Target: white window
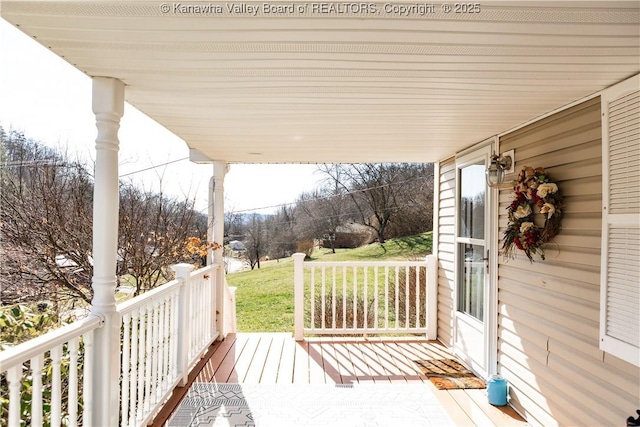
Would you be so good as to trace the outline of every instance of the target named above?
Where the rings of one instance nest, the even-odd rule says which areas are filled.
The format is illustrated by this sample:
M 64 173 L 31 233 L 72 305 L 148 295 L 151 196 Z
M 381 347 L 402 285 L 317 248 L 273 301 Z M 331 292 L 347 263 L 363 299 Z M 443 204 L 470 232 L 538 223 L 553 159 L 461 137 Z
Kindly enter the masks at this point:
M 602 117 L 603 171 L 603 202 L 600 331 L 600 349 L 640 367 L 640 74 L 603 91 L 601 99 Z

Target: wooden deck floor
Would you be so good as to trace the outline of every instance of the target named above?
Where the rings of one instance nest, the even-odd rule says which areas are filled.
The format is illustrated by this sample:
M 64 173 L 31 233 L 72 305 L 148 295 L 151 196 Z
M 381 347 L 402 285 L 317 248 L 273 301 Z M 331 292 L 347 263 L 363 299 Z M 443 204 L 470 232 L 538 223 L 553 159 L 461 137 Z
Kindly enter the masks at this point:
M 500 408 L 488 404 L 485 390 L 437 390 L 431 383 L 415 366 L 414 360 L 432 358 L 451 358 L 451 355 L 443 345 L 436 341 L 396 338 L 343 338 L 339 337 L 309 338 L 302 342 L 297 342 L 288 333 L 274 334 L 231 334 L 223 341 L 214 343 L 189 377 L 189 382 L 292 384 L 404 383 L 411 382 L 425 383 L 433 392 L 457 426 L 528 426 L 526 422 L 509 406 Z M 188 386 L 175 389 L 173 396 L 154 420 L 152 426 L 163 426 L 188 390 Z

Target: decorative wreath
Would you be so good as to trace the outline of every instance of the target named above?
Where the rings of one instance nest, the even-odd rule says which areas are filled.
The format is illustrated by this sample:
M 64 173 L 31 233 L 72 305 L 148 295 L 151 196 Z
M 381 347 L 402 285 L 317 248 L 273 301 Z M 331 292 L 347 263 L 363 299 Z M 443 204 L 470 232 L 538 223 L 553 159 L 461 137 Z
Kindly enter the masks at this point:
M 533 168 L 525 166 L 514 183 L 514 199 L 507 208 L 508 214 L 508 225 L 504 232 L 502 249 L 505 256 L 513 259 L 515 248 L 522 250 L 532 263 L 533 255 L 538 254 L 543 261 L 545 257 L 543 245 L 547 243 L 560 231 L 563 208 L 562 197 L 556 184 L 552 182 L 543 168 Z M 544 224 L 541 228 L 534 222 L 535 208 L 544 216 Z

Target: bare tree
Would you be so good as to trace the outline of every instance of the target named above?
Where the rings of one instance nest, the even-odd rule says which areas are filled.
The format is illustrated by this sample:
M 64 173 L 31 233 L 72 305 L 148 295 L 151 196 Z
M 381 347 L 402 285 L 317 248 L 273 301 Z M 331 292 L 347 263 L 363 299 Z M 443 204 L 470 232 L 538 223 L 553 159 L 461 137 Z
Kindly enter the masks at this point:
M 229 206 L 228 202 L 225 201 L 225 205 L 226 207 L 224 215 L 224 225 L 225 237 L 228 237 L 229 240 L 232 240 L 239 236 L 241 236 L 243 232 L 243 215 L 237 211 L 233 206 Z
M 187 245 L 192 237 L 206 241 L 206 217 L 194 211 L 194 200 L 178 201 L 163 194 L 143 191 L 130 184 L 121 186 L 119 237 L 119 274 L 131 280 L 135 288 L 135 294 L 139 294 L 167 281 L 172 277 L 172 272 L 168 270 L 169 266 L 179 261 L 203 265 L 206 261 L 196 247 Z
M 345 195 L 343 188 L 334 181 L 328 185 L 321 187 L 310 193 L 304 193 L 298 198 L 297 205 L 301 213 L 301 218 L 298 224 L 298 229 L 301 230 L 301 235 L 307 238 L 314 238 L 330 240 L 332 252 L 335 253 L 335 238 L 338 232 L 339 227 L 347 223 L 350 216 L 348 207 L 350 203 L 349 196 Z
M 397 186 L 399 206 L 387 227 L 387 237 L 399 237 L 413 235 L 426 231 L 431 230 L 433 226 L 433 193 L 434 187 L 433 164 L 429 163 L 423 163 L 419 164 L 411 164 L 407 172 L 405 181 Z
M 254 213 L 250 217 L 245 229 L 245 249 L 244 256 L 249 263 L 250 267 L 252 270 L 257 266 L 258 270 L 260 267 L 260 258 L 265 255 L 267 247 L 267 242 L 266 229 L 264 224 L 264 220 L 261 215 Z
M 319 170 L 325 174 L 328 182 L 340 188 L 351 199 L 353 208 L 352 215 L 356 218 L 357 222 L 371 229 L 376 233 L 377 239 L 380 243 L 384 243 L 387 235 L 387 228 L 401 209 L 405 208 L 407 204 L 401 196 L 406 194 L 402 187 L 407 184 L 418 179 L 423 179 L 420 175 L 421 170 L 410 164 L 387 163 L 383 164 L 368 164 L 328 165 L 319 165 Z
M 267 216 L 264 223 L 266 229 L 266 233 L 268 241 L 267 248 L 267 253 L 271 258 L 276 259 L 288 256 L 295 252 L 298 239 L 295 232 L 298 212 L 295 206 L 284 205 L 279 208 L 275 214 Z
M 25 137 L 22 133 L 13 132 L 6 134 L 0 127 L 2 167 L 0 171 L 1 186 L 0 197 L 0 235 L 3 251 L 2 273 L 0 277 L 3 302 L 24 302 L 45 296 L 55 301 L 80 300 L 89 303 L 92 297 L 91 279 L 93 275 L 92 242 L 93 198 L 93 179 L 83 164 Z M 187 261 L 197 263 L 202 260 L 200 247 L 206 244 L 207 218 L 194 210 L 194 200 L 177 201 L 160 194 L 142 191 L 129 184 L 122 184 L 121 189 L 119 246 L 117 272 L 121 279 L 133 282 L 137 294 L 162 283 L 171 276 L 166 267 L 174 263 Z M 194 245 L 192 238 L 204 238 L 203 245 Z
M 86 302 L 91 301 L 92 293 L 90 282 L 93 272 L 91 253 L 92 237 L 92 179 L 81 163 L 68 161 L 65 157 L 26 138 L 20 133 L 12 132 L 8 135 L 2 132 L 3 166 L 1 176 L 0 204 L 2 208 L 1 215 L 1 233 L 3 242 L 10 242 L 13 258 L 4 265 L 8 277 L 25 287 L 44 289 L 57 300 L 80 298 Z M 3 299 L 9 295 L 4 290 L 16 290 L 14 286 L 7 286 L 3 282 Z M 25 291 L 11 296 L 18 299 L 33 292 Z

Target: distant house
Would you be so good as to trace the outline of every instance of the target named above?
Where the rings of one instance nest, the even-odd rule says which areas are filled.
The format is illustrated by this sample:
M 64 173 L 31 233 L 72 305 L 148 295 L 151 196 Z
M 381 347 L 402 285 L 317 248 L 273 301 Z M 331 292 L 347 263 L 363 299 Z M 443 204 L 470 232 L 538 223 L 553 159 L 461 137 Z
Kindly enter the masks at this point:
M 238 240 L 234 240 L 229 242 L 229 248 L 230 246 L 231 250 L 241 252 L 246 251 L 246 247 L 245 247 L 244 243 Z

